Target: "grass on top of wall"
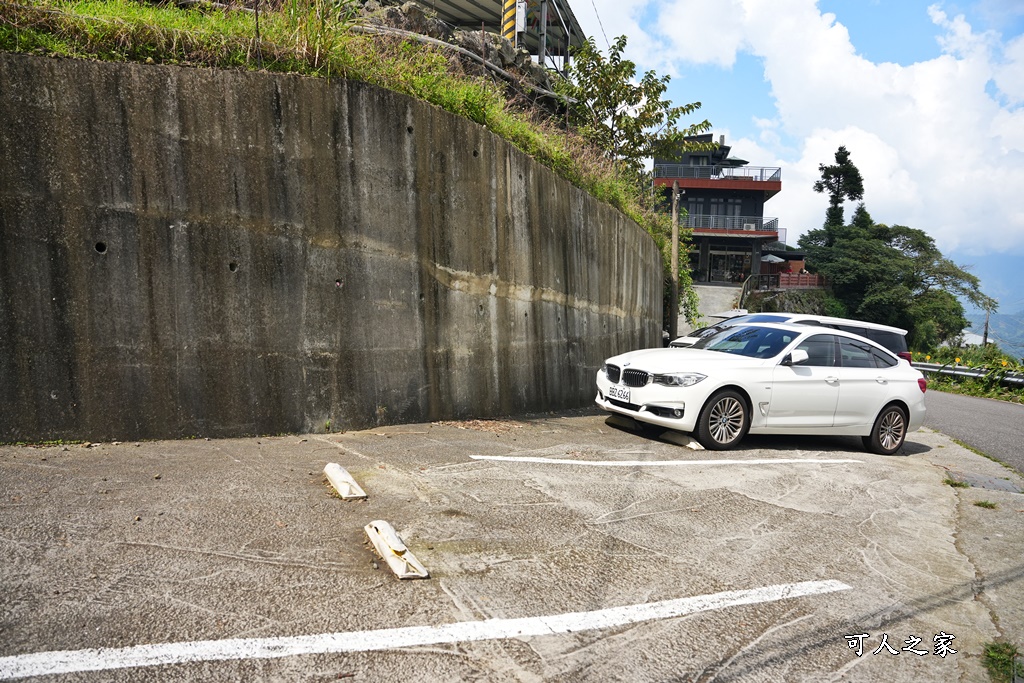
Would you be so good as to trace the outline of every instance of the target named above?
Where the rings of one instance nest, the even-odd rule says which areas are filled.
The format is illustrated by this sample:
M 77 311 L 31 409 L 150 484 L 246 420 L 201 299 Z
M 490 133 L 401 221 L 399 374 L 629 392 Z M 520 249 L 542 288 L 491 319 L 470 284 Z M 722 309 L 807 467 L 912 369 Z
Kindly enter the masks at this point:
M 665 223 L 641 204 L 638 187 L 619 175 L 614 165 L 579 137 L 563 129 L 538 110 L 511 104 L 504 84 L 466 72 L 455 53 L 440 47 L 393 37 L 370 35 L 350 31 L 352 1 L 286 0 L 279 9 L 261 11 L 258 16 L 253 11 L 227 10 L 199 5 L 186 9 L 121 0 L 46 0 L 29 4 L 0 2 L 0 51 L 115 61 L 252 70 L 364 81 L 429 102 L 482 125 L 590 194 L 622 211 L 652 234 L 662 248 L 665 243 Z

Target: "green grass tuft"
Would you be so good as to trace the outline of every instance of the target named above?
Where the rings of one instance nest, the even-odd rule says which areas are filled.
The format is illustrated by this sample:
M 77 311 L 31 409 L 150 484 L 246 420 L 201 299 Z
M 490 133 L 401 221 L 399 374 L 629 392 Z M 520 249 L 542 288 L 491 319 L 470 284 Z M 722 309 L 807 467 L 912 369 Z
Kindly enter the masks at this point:
M 983 654 L 983 663 L 993 683 L 1013 683 L 1015 676 L 1024 677 L 1024 659 L 1016 646 L 1006 642 L 989 642 L 984 645 Z

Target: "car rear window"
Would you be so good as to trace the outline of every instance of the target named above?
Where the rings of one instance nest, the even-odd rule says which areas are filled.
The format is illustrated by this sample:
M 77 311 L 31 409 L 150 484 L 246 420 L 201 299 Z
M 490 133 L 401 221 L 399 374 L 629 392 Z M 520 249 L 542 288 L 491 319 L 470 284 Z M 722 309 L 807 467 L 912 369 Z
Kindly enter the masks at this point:
M 791 315 L 763 314 L 754 314 L 752 315 L 744 316 L 742 322 L 745 323 L 780 323 L 789 321 L 792 317 Z
M 897 354 L 908 350 L 905 336 L 882 330 L 866 329 L 862 336 L 872 340 Z
M 905 337 L 897 333 L 871 328 L 867 328 L 850 325 L 835 325 L 836 328 L 867 338 L 875 342 L 896 354 L 907 351 L 907 345 Z

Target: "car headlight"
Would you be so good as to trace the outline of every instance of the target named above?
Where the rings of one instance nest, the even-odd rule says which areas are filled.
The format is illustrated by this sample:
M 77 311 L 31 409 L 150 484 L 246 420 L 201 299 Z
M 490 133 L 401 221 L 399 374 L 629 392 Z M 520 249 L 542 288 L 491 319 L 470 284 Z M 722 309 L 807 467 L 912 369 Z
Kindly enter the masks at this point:
M 693 386 L 707 377 L 705 375 L 697 373 L 667 373 L 663 374 L 655 374 L 652 382 L 666 386 L 685 387 Z

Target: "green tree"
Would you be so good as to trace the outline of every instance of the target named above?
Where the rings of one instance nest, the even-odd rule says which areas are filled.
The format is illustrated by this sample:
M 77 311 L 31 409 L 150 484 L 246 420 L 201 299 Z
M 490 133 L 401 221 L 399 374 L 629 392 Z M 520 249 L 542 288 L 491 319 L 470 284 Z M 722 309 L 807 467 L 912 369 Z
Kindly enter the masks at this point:
M 638 198 L 643 198 L 653 215 L 646 225 L 663 250 L 666 288 L 665 309 L 681 304 L 686 318 L 693 321 L 697 314 L 697 300 L 688 266 L 689 234 L 685 231 L 681 232 L 678 276 L 679 302 L 670 302 L 667 293 L 670 289 L 670 223 L 664 214 L 666 207 L 656 205 L 661 195 L 649 193 L 652 176 L 643 169 L 652 157 L 677 155 L 688 149 L 702 149 L 708 146 L 688 143 L 686 139 L 711 130 L 711 124 L 707 120 L 680 128 L 682 118 L 694 114 L 701 106 L 700 101 L 676 107 L 664 97 L 670 78 L 649 71 L 637 80 L 636 64 L 621 57 L 627 42 L 626 36 L 619 36 L 606 57 L 600 53 L 592 38 L 573 51 L 573 61 L 566 71 L 566 78 L 557 81 L 556 90 L 573 100 L 566 113 L 567 123 L 615 165 L 618 173 L 636 189 Z
M 806 251 L 809 268 L 825 276 L 829 283 L 832 295 L 849 317 L 902 327 L 908 330 L 910 346 L 919 349 L 929 349 L 944 341 L 956 338 L 968 324 L 959 296 L 982 308 L 995 311 L 996 302 L 981 292 L 978 278 L 942 255 L 931 236 L 918 229 L 875 223 L 861 203 L 849 225 L 828 225 L 801 236 L 800 245 Z
M 566 70 L 566 78 L 559 81 L 558 91 L 576 101 L 567 109 L 568 122 L 587 140 L 616 163 L 634 179 L 642 180 L 645 161 L 655 156 L 667 155 L 685 148 L 685 138 L 711 130 L 711 124 L 706 120 L 679 129 L 680 119 L 696 112 L 701 106 L 700 102 L 675 106 L 663 97 L 670 79 L 668 75 L 659 77 L 654 71 L 648 71 L 638 81 L 636 64 L 621 57 L 627 42 L 626 36 L 619 36 L 611 47 L 607 58 L 599 52 L 592 37 L 573 52 L 573 60 Z
M 858 168 L 850 161 L 850 154 L 845 146 L 840 146 L 835 154 L 835 164 L 831 165 L 819 164 L 819 170 L 822 179 L 815 182 L 813 188 L 816 192 L 829 194 L 829 207 L 826 213 L 825 227 L 842 227 L 844 220 L 843 202 L 848 201 L 860 201 L 863 197 L 863 180 Z

